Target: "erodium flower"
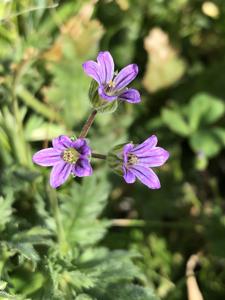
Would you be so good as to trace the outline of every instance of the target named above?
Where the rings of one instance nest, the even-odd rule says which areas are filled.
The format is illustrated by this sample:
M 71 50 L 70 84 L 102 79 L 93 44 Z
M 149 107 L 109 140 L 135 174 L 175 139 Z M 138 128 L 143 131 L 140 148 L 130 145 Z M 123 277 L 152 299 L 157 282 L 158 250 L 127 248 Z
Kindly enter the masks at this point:
M 83 65 L 84 72 L 89 76 L 93 78 L 99 85 L 98 89 L 98 93 L 101 98 L 105 100 L 110 102 L 118 99 L 119 100 L 126 101 L 132 103 L 137 103 L 141 101 L 139 92 L 135 89 L 126 87 L 134 80 L 138 73 L 138 66 L 135 64 L 131 64 L 125 67 L 115 76 L 114 69 L 114 63 L 113 59 L 111 55 L 108 51 L 104 51 L 99 53 L 97 57 L 97 62 L 90 60 L 91 61 L 86 61 Z
M 75 141 L 64 135 L 62 135 L 57 138 L 53 139 L 52 144 L 53 147 L 49 148 L 43 149 L 34 154 L 33 158 L 33 162 L 41 166 L 53 166 L 50 177 L 50 185 L 54 188 L 56 188 L 63 184 L 68 178 L 70 174 L 80 177 L 92 175 L 92 168 L 89 159 L 91 154 L 91 150 L 87 143 L 86 139 L 82 139 L 80 138 Z
M 156 147 L 158 141 L 156 136 L 153 135 L 150 137 L 141 144 L 137 145 L 133 145 L 132 143 L 126 144 L 123 148 L 123 154 L 122 152 L 123 160 L 123 177 L 127 183 L 134 183 L 137 178 L 145 185 L 152 189 L 160 189 L 160 182 L 157 176 L 151 168 L 160 166 L 164 164 L 169 157 L 169 152 L 164 149 L 160 147 Z

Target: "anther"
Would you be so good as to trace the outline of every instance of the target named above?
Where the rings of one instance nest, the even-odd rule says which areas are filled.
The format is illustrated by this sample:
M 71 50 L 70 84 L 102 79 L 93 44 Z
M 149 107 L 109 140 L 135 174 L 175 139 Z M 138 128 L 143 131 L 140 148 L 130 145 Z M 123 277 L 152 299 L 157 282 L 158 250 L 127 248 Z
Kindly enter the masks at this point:
M 62 159 L 66 162 L 68 163 L 75 164 L 79 157 L 79 152 L 75 151 L 77 150 L 73 148 L 69 148 L 65 150 L 62 155 Z

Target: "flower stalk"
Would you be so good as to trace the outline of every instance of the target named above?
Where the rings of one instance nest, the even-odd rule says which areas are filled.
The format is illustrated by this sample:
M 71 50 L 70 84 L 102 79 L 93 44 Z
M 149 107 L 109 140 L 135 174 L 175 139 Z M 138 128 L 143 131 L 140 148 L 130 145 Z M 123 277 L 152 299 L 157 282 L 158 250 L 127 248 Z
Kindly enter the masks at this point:
M 84 138 L 86 137 L 88 133 L 90 128 L 92 125 L 97 113 L 97 111 L 95 108 L 91 113 L 83 127 L 79 136 L 79 138 Z
M 106 160 L 107 156 L 102 154 L 94 153 L 91 154 L 92 158 L 103 159 L 101 160 Z
M 61 254 L 64 255 L 67 253 L 68 245 L 67 243 L 65 234 L 61 218 L 60 210 L 58 204 L 57 194 L 56 194 L 55 190 L 51 189 L 49 189 L 49 193 L 50 204 L 52 209 L 52 213 L 54 217 L 56 225 L 57 235 L 58 240 Z

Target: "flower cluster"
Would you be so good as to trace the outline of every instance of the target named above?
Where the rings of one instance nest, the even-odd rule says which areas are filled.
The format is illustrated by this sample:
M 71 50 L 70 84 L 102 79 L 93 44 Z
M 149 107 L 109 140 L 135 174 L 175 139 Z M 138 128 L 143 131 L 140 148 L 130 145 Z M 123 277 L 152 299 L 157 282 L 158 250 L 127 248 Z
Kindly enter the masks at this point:
M 91 158 L 100 158 L 107 159 L 107 156 L 93 153 L 85 138 L 92 124 L 97 113 L 95 108 L 81 131 L 80 137 L 75 140 L 63 135 L 52 140 L 52 147 L 40 150 L 33 155 L 33 162 L 41 166 L 52 166 L 52 170 L 50 176 L 50 184 L 52 188 L 57 188 L 67 180 L 70 175 L 81 177 L 92 175 L 92 168 L 90 162 Z M 116 151 L 111 150 L 110 154 L 111 159 L 109 164 L 115 171 L 121 170 L 124 179 L 128 184 L 133 183 L 138 179 L 145 185 L 152 189 L 160 189 L 160 182 L 157 176 L 151 168 L 161 166 L 165 163 L 169 156 L 169 152 L 160 147 L 156 146 L 158 141 L 156 136 L 153 135 L 142 143 L 138 145 L 131 143 L 126 144 L 121 147 L 116 147 Z M 140 94 L 136 89 L 127 87 L 135 78 L 138 73 L 138 66 L 135 64 L 131 64 L 122 69 L 117 75 L 114 70 L 114 62 L 112 56 L 108 51 L 98 53 L 97 62 L 93 61 L 88 61 L 83 64 L 83 68 L 85 73 L 96 81 L 98 85 L 97 91 L 99 98 L 104 102 L 104 106 L 111 102 L 120 100 L 132 103 L 139 103 L 141 100 Z

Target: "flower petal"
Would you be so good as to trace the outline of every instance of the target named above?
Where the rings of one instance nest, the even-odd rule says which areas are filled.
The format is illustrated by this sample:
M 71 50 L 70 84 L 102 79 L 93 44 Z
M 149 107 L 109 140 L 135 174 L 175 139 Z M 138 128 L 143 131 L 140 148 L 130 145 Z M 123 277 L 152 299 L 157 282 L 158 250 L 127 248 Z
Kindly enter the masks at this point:
M 153 135 L 150 137 L 142 143 L 136 146 L 132 151 L 132 153 L 137 154 L 135 155 L 140 155 L 148 151 L 154 147 L 155 147 L 158 141 L 157 137 L 154 135 Z
M 135 89 L 127 89 L 127 90 L 120 95 L 119 94 L 119 99 L 123 101 L 125 101 L 131 103 L 139 103 L 141 100 L 140 93 Z
M 145 153 L 141 156 L 138 156 L 138 163 L 141 165 L 143 165 L 151 167 L 157 167 L 163 165 L 169 157 L 169 152 L 164 149 L 160 147 L 156 147 Z
M 105 93 L 103 85 L 102 87 L 101 85 L 98 89 L 99 96 L 109 102 L 116 100 L 118 97 L 119 96 L 110 96 Z
M 34 163 L 35 163 L 41 166 L 52 166 L 61 161 L 61 157 L 60 156 L 61 152 L 53 148 L 45 148 L 47 149 L 43 149 L 34 154 L 32 159 Z
M 124 174 L 123 177 L 125 181 L 129 184 L 134 183 L 136 179 L 134 174 L 127 168 L 124 166 L 123 165 L 123 170 Z
M 73 171 L 74 175 L 75 175 L 79 177 L 89 176 L 92 175 L 93 170 L 92 169 L 91 165 L 88 159 L 80 158 L 76 163 L 73 168 Z
M 134 145 L 131 143 L 127 144 L 123 147 L 123 156 L 124 162 L 126 165 L 127 161 L 127 156 L 129 152 L 133 149 Z
M 111 55 L 108 51 L 104 51 L 99 53 L 97 59 L 99 66 L 99 74 L 101 78 L 101 82 L 102 84 L 106 84 L 110 82 L 112 80 L 114 72 L 114 63 L 113 59 Z
M 138 73 L 138 66 L 135 64 L 130 64 L 121 70 L 115 78 L 114 83 L 115 81 L 115 90 L 119 90 L 125 88 L 130 82 L 134 80 Z
M 130 167 L 130 171 L 145 185 L 152 189 L 158 189 L 161 187 L 159 179 L 152 169 L 143 166 L 137 165 Z
M 62 161 L 57 164 L 53 166 L 50 176 L 50 184 L 52 188 L 56 188 L 63 184 L 68 178 L 71 172 L 73 165 L 71 164 L 69 164 L 63 161 Z
M 63 151 L 64 150 L 67 148 L 68 148 L 72 147 L 72 143 L 71 139 L 68 136 L 62 135 L 58 137 L 54 139 L 53 138 L 52 144 L 55 149 Z
M 97 81 L 99 85 L 102 83 L 100 73 L 100 69 L 99 65 L 95 62 L 90 60 L 91 61 L 86 61 L 82 66 L 84 71 L 87 75 L 91 77 L 96 81 Z
M 78 139 L 73 142 L 73 146 L 81 155 L 85 155 L 86 156 L 91 154 L 91 149 L 88 145 L 87 140 L 82 138 L 80 138 Z

